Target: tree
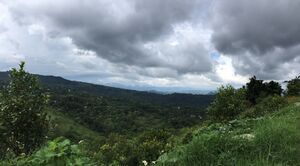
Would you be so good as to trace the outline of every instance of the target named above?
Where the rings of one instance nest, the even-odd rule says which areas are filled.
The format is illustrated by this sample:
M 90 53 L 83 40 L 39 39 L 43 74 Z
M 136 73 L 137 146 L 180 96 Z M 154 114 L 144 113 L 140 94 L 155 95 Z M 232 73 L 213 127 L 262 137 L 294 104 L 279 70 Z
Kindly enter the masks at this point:
M 6 86 L 2 92 L 1 99 L 0 107 L 1 109 L 0 113 L 1 137 L 5 143 L 6 147 L 0 147 L 3 148 L 10 149 L 14 154 L 18 155 L 22 153 L 28 154 L 38 147 L 43 143 L 45 136 L 48 130 L 48 122 L 45 111 L 45 107 L 48 99 L 48 96 L 44 93 L 43 93 L 41 88 L 36 77 L 26 72 L 24 69 L 25 62 L 21 62 L 18 70 L 14 68 L 10 71 L 10 83 Z
M 279 95 L 280 96 L 282 94 L 283 90 L 278 82 L 272 81 L 268 82 L 270 83 L 265 83 L 266 91 L 267 96 Z
M 251 80 L 246 84 L 246 96 L 247 100 L 251 102 L 254 105 L 258 103 L 258 99 L 262 99 L 268 97 L 268 96 L 281 95 L 283 90 L 278 82 L 272 81 L 263 83 L 263 80 L 260 80 L 256 79 L 256 75 L 249 79 Z
M 256 104 L 257 103 L 256 99 L 260 97 L 262 90 L 263 92 L 264 87 L 263 80 L 258 80 L 257 81 L 256 76 L 252 76 L 254 77 L 250 78 L 250 82 L 246 84 L 246 96 L 247 100 L 251 102 L 252 104 Z
M 300 76 L 298 76 L 293 79 L 289 81 L 288 80 L 287 89 L 287 94 L 290 96 L 296 96 L 300 95 Z
M 229 120 L 234 118 L 239 114 L 246 109 L 245 90 L 246 89 L 237 89 L 239 90 L 233 89 L 235 88 L 230 85 L 226 85 L 228 86 L 222 86 L 219 88 L 214 101 L 208 109 L 208 112 L 211 117 L 215 120 L 223 121 L 224 120 Z

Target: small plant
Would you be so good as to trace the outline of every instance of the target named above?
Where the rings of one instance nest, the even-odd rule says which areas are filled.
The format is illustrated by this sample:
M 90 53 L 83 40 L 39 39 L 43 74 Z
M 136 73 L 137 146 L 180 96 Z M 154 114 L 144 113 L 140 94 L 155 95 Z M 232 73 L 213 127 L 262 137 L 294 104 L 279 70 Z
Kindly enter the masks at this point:
M 30 157 L 28 161 L 29 166 L 30 165 L 38 165 L 42 166 L 46 165 L 67 166 L 72 165 L 76 166 L 87 165 L 94 165 L 90 160 L 82 155 L 80 148 L 76 145 L 71 144 L 71 143 L 68 139 L 64 139 L 60 137 L 52 141 L 48 142 L 46 146 L 42 148 L 31 156 Z

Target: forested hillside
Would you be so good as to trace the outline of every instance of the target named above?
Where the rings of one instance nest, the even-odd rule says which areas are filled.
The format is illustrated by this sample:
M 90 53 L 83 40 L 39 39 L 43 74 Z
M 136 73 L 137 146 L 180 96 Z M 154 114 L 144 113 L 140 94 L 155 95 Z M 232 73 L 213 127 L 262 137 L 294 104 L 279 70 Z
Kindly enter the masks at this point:
M 52 93 L 59 94 L 64 94 L 72 92 L 73 93 L 86 93 L 92 95 L 109 97 L 121 99 L 128 101 L 135 102 L 140 102 L 152 104 L 157 104 L 167 106 L 178 106 L 199 107 L 205 107 L 209 105 L 213 98 L 213 95 L 203 95 L 183 94 L 179 93 L 167 94 L 160 94 L 156 93 L 139 91 L 122 89 L 100 85 L 93 84 L 75 81 L 67 80 L 61 77 L 49 76 L 36 75 L 41 83 L 44 87 L 50 89 Z M 7 82 L 9 79 L 9 72 L 0 72 L 0 82 Z
M 12 68 L 9 79 L 6 72 L 1 74 L 2 86 L 0 97 L 0 143 L 1 147 L 0 154 L 1 159 L 0 165 L 56 165 L 60 166 L 69 165 L 127 165 L 131 166 L 140 165 L 229 165 L 295 165 L 299 164 L 300 146 L 299 137 L 300 130 L 299 125 L 300 77 L 287 81 L 287 90 L 283 91 L 280 84 L 274 81 L 265 81 L 252 77 L 246 85 L 236 90 L 232 85 L 220 86 L 215 96 L 207 96 L 206 103 L 200 100 L 197 104 L 193 101 L 206 95 L 175 94 L 182 103 L 168 102 L 172 95 L 151 94 L 146 92 L 132 91 L 77 82 L 70 81 L 57 77 L 33 75 L 25 71 L 24 63 L 21 63 L 19 68 Z M 161 99 L 165 98 L 163 102 L 149 100 L 157 97 Z M 192 103 L 185 102 L 190 96 Z M 214 98 L 207 109 L 205 106 Z M 114 93 L 107 92 L 110 88 Z M 118 95 L 118 90 L 123 95 Z M 132 100 L 135 96 L 138 100 Z
M 136 134 L 148 130 L 163 128 L 173 129 L 177 129 L 198 124 L 205 118 L 206 113 L 205 108 L 213 99 L 213 95 L 172 94 L 158 94 L 147 92 L 136 91 L 116 88 L 74 81 L 70 81 L 60 77 L 35 75 L 39 80 L 43 89 L 50 96 L 49 105 L 53 111 L 55 110 L 75 119 L 76 122 L 104 135 L 115 133 L 126 135 Z M 0 81 L 4 86 L 9 80 L 9 72 L 0 72 Z

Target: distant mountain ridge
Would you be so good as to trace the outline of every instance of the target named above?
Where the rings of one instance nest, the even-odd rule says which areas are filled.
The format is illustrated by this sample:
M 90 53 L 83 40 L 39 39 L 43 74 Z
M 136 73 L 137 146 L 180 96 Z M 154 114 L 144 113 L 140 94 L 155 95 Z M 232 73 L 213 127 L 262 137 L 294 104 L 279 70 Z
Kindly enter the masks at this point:
M 194 94 L 185 94 L 179 93 L 165 94 L 149 91 L 140 91 L 124 89 L 94 84 L 76 81 L 72 81 L 56 76 L 52 76 L 36 75 L 39 79 L 42 85 L 48 88 L 57 93 L 66 93 L 69 91 L 88 93 L 93 95 L 111 97 L 135 101 L 140 102 L 152 103 L 164 105 L 177 106 L 205 107 L 213 100 L 214 96 L 210 94 L 206 95 Z M 0 72 L 0 80 L 2 83 L 9 81 L 9 72 Z

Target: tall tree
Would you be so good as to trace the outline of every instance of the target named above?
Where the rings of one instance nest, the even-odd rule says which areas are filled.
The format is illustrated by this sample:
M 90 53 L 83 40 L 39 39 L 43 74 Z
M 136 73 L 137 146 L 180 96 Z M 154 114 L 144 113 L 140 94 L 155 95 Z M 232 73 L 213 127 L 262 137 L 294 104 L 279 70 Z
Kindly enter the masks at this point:
M 282 89 L 280 84 L 279 83 L 274 81 L 270 81 L 269 83 L 265 83 L 266 89 L 267 96 L 268 95 L 281 95 L 283 91 L 283 89 Z
M 44 93 L 43 93 L 41 88 L 36 77 L 26 72 L 24 68 L 25 63 L 23 62 L 19 65 L 19 69 L 13 68 L 10 72 L 10 82 L 8 86 L 2 91 L 0 107 L 1 108 L 0 115 L 1 134 L 0 136 L 5 143 L 6 147 L 0 147 L 12 150 L 16 155 L 23 153 L 27 154 L 31 152 L 36 148 L 40 146 L 43 141 L 48 130 L 48 123 L 45 111 L 45 107 L 48 99 L 48 96 Z
M 300 95 L 300 75 L 298 76 L 293 79 L 289 81 L 288 80 L 287 89 L 287 94 L 290 96 L 296 96 Z
M 246 96 L 247 100 L 251 102 L 252 104 L 256 104 L 257 101 L 256 101 L 259 96 L 260 96 L 262 91 L 263 91 L 264 87 L 263 80 L 257 80 L 255 75 L 254 77 L 253 75 L 252 79 L 251 77 L 249 83 L 246 84 Z
M 258 99 L 262 99 L 268 96 L 279 95 L 279 96 L 281 95 L 283 90 L 282 91 L 281 85 L 277 82 L 274 81 L 266 82 L 264 84 L 263 80 L 258 80 L 254 75 L 246 85 L 246 96 L 247 100 L 251 102 L 253 104 L 257 104 L 258 100 Z

